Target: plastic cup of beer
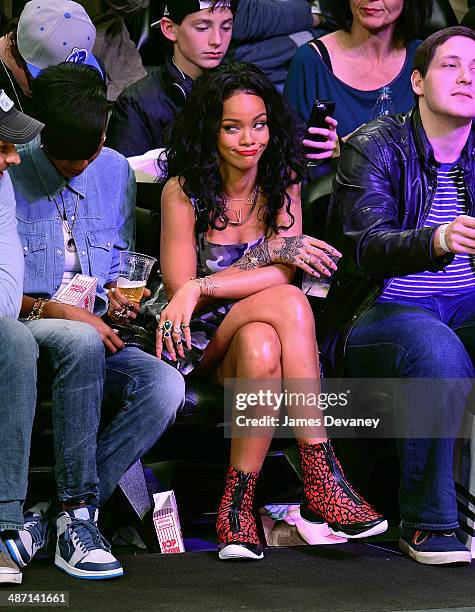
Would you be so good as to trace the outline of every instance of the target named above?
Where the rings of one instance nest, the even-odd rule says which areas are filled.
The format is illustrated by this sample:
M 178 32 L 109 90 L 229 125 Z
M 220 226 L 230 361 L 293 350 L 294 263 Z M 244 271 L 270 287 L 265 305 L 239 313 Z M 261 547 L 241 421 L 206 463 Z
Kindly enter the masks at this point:
M 133 302 L 140 302 L 142 298 L 147 281 L 153 266 L 157 260 L 155 258 L 142 254 L 130 251 L 121 251 L 119 263 L 119 276 L 117 280 L 117 287 L 126 298 Z

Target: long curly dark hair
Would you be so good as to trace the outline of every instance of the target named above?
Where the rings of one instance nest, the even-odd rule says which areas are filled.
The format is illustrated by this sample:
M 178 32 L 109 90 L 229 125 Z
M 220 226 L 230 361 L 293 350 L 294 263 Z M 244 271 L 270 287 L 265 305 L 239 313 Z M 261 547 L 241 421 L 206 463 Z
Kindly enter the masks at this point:
M 401 40 L 406 44 L 410 41 L 419 37 L 424 23 L 429 21 L 433 11 L 433 0 L 404 0 L 404 6 L 401 14 L 396 22 L 396 27 L 394 33 L 394 37 Z M 343 30 L 349 32 L 353 21 L 353 17 L 350 6 L 350 0 L 333 0 L 329 5 L 329 10 L 335 20 Z
M 265 104 L 269 131 L 269 143 L 258 163 L 257 184 L 265 202 L 259 214 L 269 234 L 293 226 L 294 218 L 290 210 L 291 199 L 286 190 L 293 184 L 298 184 L 305 174 L 305 159 L 292 112 L 283 98 L 263 72 L 255 66 L 233 61 L 208 71 L 198 78 L 189 97 L 174 124 L 166 154 L 167 168 L 165 172 L 167 178 L 177 176 L 186 195 L 196 201 L 197 232 L 205 232 L 209 228 L 220 230 L 226 229 L 228 221 L 225 211 L 225 199 L 223 195 L 223 182 L 219 169 L 219 155 L 217 149 L 217 141 L 221 123 L 224 101 L 238 92 L 246 92 L 260 97 Z M 278 225 L 278 214 L 284 206 L 290 218 L 290 226 Z

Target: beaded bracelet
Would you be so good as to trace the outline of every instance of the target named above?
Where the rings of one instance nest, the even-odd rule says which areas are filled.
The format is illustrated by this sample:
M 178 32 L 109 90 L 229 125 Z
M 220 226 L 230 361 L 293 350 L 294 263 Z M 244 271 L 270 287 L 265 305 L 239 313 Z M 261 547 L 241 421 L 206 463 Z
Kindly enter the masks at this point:
M 36 320 L 43 318 L 43 312 L 46 304 L 49 300 L 45 298 L 36 299 L 31 309 L 26 318 L 27 321 Z

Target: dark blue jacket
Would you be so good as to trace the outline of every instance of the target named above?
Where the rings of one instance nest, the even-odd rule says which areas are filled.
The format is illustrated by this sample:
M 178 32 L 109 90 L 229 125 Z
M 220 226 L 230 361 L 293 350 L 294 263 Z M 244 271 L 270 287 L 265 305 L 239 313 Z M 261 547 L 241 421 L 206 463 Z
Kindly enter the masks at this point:
M 232 43 L 227 58 L 255 64 L 263 70 L 273 81 L 279 87 L 283 87 L 289 65 L 297 48 L 312 38 L 327 33 L 319 30 L 312 30 L 313 21 L 309 2 L 305 0 L 240 0 L 234 23 Z

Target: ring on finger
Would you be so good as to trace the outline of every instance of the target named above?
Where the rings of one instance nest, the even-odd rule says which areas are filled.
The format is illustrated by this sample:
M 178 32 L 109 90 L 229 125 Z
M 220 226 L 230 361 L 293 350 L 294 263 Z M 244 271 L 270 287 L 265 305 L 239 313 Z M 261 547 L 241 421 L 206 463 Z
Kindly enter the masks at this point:
M 171 331 L 173 327 L 173 325 L 172 321 L 167 319 L 167 320 L 164 321 L 163 328 L 164 330 L 163 337 L 167 339 L 171 338 Z
M 181 335 L 182 332 L 180 328 L 176 329 L 178 328 L 173 328 L 173 333 L 176 334 Z
M 309 264 L 311 259 L 311 255 L 309 254 L 307 254 L 304 259 L 305 260 L 303 260 L 306 265 L 308 265 Z
M 178 346 L 182 345 L 182 341 L 183 340 L 179 339 L 175 341 L 175 345 Z
M 184 329 L 189 328 L 189 324 L 183 323 L 182 323 L 180 327 L 181 327 L 182 330 L 186 330 Z

